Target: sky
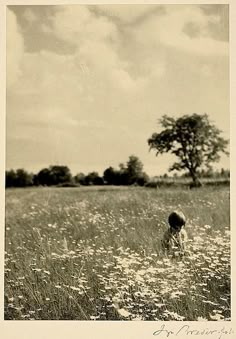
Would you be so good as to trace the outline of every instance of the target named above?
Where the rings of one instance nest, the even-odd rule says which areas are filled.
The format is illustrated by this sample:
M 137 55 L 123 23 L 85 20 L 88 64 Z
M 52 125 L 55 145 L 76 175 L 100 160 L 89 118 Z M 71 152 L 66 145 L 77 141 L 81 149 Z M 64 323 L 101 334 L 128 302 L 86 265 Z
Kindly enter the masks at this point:
M 109 165 L 118 168 L 119 163 L 126 163 L 130 155 L 137 155 L 144 165 L 144 170 L 150 175 L 165 174 L 175 158 L 169 154 L 156 157 L 154 151 L 149 151 L 147 140 L 153 133 L 161 130 L 158 120 L 165 114 L 175 117 L 193 113 L 208 114 L 211 121 L 222 130 L 222 135 L 229 140 L 230 119 L 229 108 L 229 58 L 228 5 L 90 5 L 24 6 L 7 6 L 7 56 L 6 169 L 24 168 L 35 173 L 41 169 L 50 165 L 67 165 L 73 173 L 97 171 L 100 175 Z M 229 158 L 223 155 L 217 167 L 229 168 Z

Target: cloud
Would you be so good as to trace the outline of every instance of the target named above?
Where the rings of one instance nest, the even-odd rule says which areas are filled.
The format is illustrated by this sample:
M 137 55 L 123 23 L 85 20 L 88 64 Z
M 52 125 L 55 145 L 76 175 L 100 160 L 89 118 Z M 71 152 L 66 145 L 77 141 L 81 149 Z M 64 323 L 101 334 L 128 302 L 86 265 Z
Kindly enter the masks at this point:
M 103 15 L 97 15 L 91 11 L 92 7 L 80 6 L 61 6 L 60 8 L 51 19 L 50 26 L 50 33 L 59 39 L 64 41 L 64 43 L 73 45 L 75 49 L 74 54 L 75 63 L 80 67 L 84 68 L 89 76 L 92 76 L 95 82 L 102 81 L 102 86 L 106 85 L 112 88 L 119 88 L 123 90 L 133 90 L 136 86 L 136 81 L 129 72 L 129 62 L 120 56 L 119 52 L 121 48 L 121 37 L 116 24 Z
M 22 59 L 24 52 L 24 41 L 18 26 L 16 16 L 12 11 L 8 9 L 7 12 L 7 34 L 6 38 L 7 44 L 7 87 L 9 88 L 14 85 L 17 81 L 21 73 L 21 65 Z
M 213 39 L 209 28 L 209 24 L 216 24 L 220 19 L 216 14 L 209 15 L 205 15 L 201 8 L 194 6 L 183 6 L 179 5 L 177 6 L 172 6 L 166 7 L 166 14 L 159 16 L 154 15 L 146 21 L 141 24 L 138 29 L 133 30 L 133 35 L 136 40 L 145 46 L 150 45 L 171 47 L 181 51 L 198 55 L 208 56 L 209 55 L 228 55 L 228 43 L 224 41 L 220 41 Z
M 63 63 L 63 53 L 61 58 L 56 52 L 47 52 L 42 50 L 37 53 L 25 53 L 24 58 L 24 82 L 37 81 L 33 88 L 37 88 L 40 81 L 44 76 L 43 84 L 44 88 L 52 86 L 55 79 L 54 74 L 54 69 L 57 68 L 56 77 L 63 77 L 63 83 L 67 79 L 69 83 L 78 75 L 77 85 L 74 87 L 86 88 L 90 88 L 90 92 L 99 87 L 104 90 L 115 91 L 119 90 L 124 91 L 130 91 L 141 90 L 146 85 L 148 76 L 158 77 L 163 75 L 165 70 L 165 66 L 163 62 L 156 59 L 154 64 L 152 60 L 141 60 L 143 72 L 139 73 L 132 67 L 136 68 L 134 51 L 128 56 L 123 53 L 125 51 L 124 38 L 117 25 L 104 15 L 98 15 L 92 11 L 90 6 L 59 6 L 56 11 L 45 20 L 39 22 L 35 12 L 28 8 L 23 12 L 23 16 L 28 18 L 30 22 L 37 20 L 38 25 L 42 25 L 44 31 L 45 37 L 58 39 L 62 47 L 69 44 L 74 48 L 65 61 Z M 137 10 L 136 18 L 150 10 L 150 6 L 139 6 Z M 15 53 L 20 61 L 22 58 L 23 48 L 21 53 Z M 24 86 L 20 85 L 19 90 L 24 92 Z M 55 81 L 55 86 L 57 89 L 59 81 Z M 32 90 L 32 86 L 28 84 L 28 89 Z M 61 67 L 58 66 L 58 62 L 62 62 Z M 15 30 L 19 30 L 15 24 Z M 32 37 L 27 41 L 33 41 Z M 132 41 L 129 41 L 132 49 Z M 126 12 L 124 6 L 121 7 Z M 91 94 L 89 98 L 93 100 Z M 28 28 L 27 32 L 31 32 Z M 115 6 L 114 9 L 119 7 Z
M 217 15 L 205 15 L 198 7 L 184 6 L 174 6 L 166 7 L 166 14 L 156 17 L 155 13 L 137 26 L 135 30 L 128 27 L 125 36 L 119 31 L 119 26 L 103 15 L 92 12 L 90 7 L 82 6 L 59 6 L 57 11 L 50 17 L 47 34 L 59 38 L 66 43 L 72 44 L 75 48 L 70 54 L 59 54 L 45 49 L 34 53 L 26 53 L 23 49 L 23 40 L 18 28 L 15 16 L 11 11 L 11 29 L 17 37 L 21 53 L 15 53 L 19 62 L 11 63 L 17 70 L 12 67 L 8 71 L 15 74 L 15 97 L 20 101 L 27 102 L 24 114 L 28 114 L 28 120 L 34 113 L 34 119 L 40 121 L 46 120 L 55 121 L 61 121 L 62 126 L 66 126 L 66 120 L 81 120 L 86 111 L 88 120 L 94 119 L 96 114 L 94 104 L 101 117 L 106 117 L 110 109 L 112 113 L 115 105 L 121 109 L 120 117 L 130 110 L 129 106 L 134 98 L 142 98 L 147 101 L 156 102 L 158 95 L 156 88 L 162 93 L 162 86 L 165 76 L 167 82 L 178 82 L 172 78 L 171 72 L 175 71 L 173 60 L 180 65 L 178 59 L 170 54 L 169 59 L 166 58 L 165 46 L 203 55 L 200 40 L 209 39 L 207 47 L 217 50 L 216 43 L 222 46 L 222 42 L 214 40 L 208 37 L 207 26 L 208 21 L 217 22 Z M 183 30 L 189 22 L 197 27 L 198 34 L 193 37 L 188 36 Z M 207 61 L 202 71 L 202 75 L 212 77 Z M 136 18 L 147 12 L 148 6 L 144 8 L 138 7 Z M 208 56 L 209 52 L 205 47 L 205 52 Z M 193 72 L 194 66 L 188 71 Z M 19 77 L 21 70 L 23 77 Z M 192 63 L 187 58 L 189 65 Z M 129 41 L 125 40 L 128 35 Z M 45 21 L 41 23 L 45 25 Z
M 109 41 L 116 40 L 118 33 L 115 24 L 110 21 L 104 16 L 97 16 L 90 11 L 89 7 L 83 6 L 61 6 L 59 10 L 55 14 L 52 18 L 51 22 L 52 28 L 52 33 L 56 36 L 65 41 L 73 44 L 78 47 L 86 41 Z
M 132 90 L 134 84 L 128 73 L 121 68 L 117 67 L 118 62 L 114 56 L 109 54 L 110 50 L 106 51 L 105 46 L 102 55 L 105 59 L 100 58 L 98 59 L 92 57 L 92 61 L 97 63 L 91 66 L 90 59 L 85 58 L 87 55 L 84 50 L 83 59 L 80 54 L 70 55 L 60 55 L 47 51 L 41 51 L 38 53 L 24 53 L 23 61 L 21 66 L 22 76 L 8 95 L 8 113 L 12 123 L 18 125 L 31 120 L 37 125 L 47 127 L 46 125 L 54 126 L 55 130 L 59 128 L 81 127 L 80 121 L 85 121 L 84 116 L 86 113 L 88 121 L 96 121 L 98 111 L 100 116 L 107 116 L 107 110 L 113 105 L 112 100 L 117 103 L 117 97 L 122 102 L 122 93 Z M 84 60 L 92 67 L 87 69 L 87 65 L 80 62 Z M 103 66 L 103 61 L 109 59 L 108 65 Z M 99 124 L 94 123 L 90 126 L 99 127 Z M 100 54 L 103 49 L 99 46 Z
M 163 6 L 161 5 L 136 5 L 134 11 L 134 5 L 128 4 L 124 5 L 118 5 L 120 6 L 114 5 L 101 5 L 93 6 L 98 14 L 101 14 L 108 17 L 113 19 L 117 19 L 119 21 L 123 24 L 134 24 L 142 20 L 144 20 L 151 15 L 155 13 L 159 13 L 163 14 L 164 10 L 165 11 Z

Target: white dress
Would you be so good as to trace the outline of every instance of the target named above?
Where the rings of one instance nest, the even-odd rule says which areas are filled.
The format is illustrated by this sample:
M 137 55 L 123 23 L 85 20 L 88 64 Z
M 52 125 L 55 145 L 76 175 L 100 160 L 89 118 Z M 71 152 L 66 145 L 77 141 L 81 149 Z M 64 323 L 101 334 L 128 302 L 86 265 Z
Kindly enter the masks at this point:
M 169 228 L 164 234 L 162 241 L 162 245 L 164 249 L 165 250 L 173 252 L 178 251 L 183 252 L 186 250 L 187 234 L 185 230 L 183 229 L 182 229 L 179 231 L 174 230 L 173 228 Z

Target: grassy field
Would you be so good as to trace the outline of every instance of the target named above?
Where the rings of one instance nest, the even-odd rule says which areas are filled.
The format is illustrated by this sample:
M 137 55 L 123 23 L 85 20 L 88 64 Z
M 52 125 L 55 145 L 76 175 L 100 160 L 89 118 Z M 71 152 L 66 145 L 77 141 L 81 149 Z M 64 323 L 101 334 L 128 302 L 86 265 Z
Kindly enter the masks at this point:
M 229 187 L 203 188 L 196 190 L 180 189 L 115 188 L 99 187 L 83 188 L 46 188 L 14 189 L 6 191 L 6 231 L 5 254 L 5 319 L 20 319 L 24 320 L 41 319 L 115 320 L 230 320 L 230 233 Z M 188 253 L 184 258 L 166 256 L 161 250 L 160 241 L 163 233 L 167 227 L 166 221 L 172 209 L 181 209 L 187 217 L 186 230 L 189 236 Z

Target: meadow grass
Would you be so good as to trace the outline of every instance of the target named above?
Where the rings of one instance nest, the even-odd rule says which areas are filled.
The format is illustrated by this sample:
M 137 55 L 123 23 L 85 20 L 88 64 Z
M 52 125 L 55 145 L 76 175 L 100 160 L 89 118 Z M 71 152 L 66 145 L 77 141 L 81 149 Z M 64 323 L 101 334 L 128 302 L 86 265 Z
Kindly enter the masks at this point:
M 106 320 L 230 320 L 230 233 L 229 187 L 191 189 L 153 189 L 141 188 L 83 187 L 81 188 L 44 188 L 12 189 L 6 191 L 5 272 L 5 319 L 14 319 L 31 320 L 35 319 Z M 164 254 L 161 249 L 160 242 L 167 225 L 168 214 L 175 209 L 181 209 L 187 217 L 186 229 L 189 238 L 187 255 L 181 258 Z

